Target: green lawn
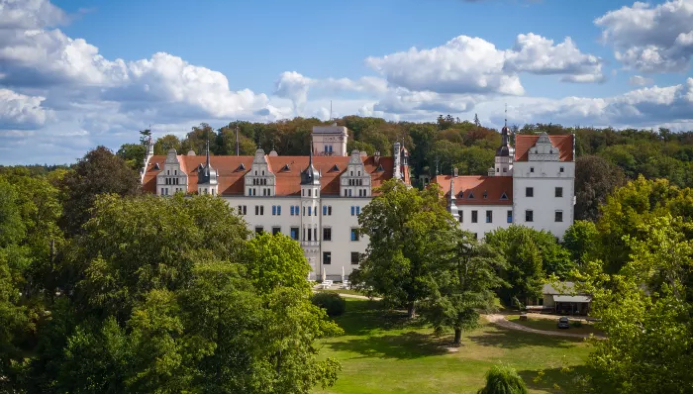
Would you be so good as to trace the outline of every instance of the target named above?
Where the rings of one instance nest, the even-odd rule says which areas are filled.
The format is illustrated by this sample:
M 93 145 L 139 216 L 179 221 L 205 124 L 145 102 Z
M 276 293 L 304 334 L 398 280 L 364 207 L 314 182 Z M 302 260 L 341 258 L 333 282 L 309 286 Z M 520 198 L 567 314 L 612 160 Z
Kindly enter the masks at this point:
M 526 382 L 532 393 L 562 393 L 554 385 L 568 388 L 575 372 L 580 371 L 589 350 L 585 341 L 543 336 L 504 329 L 488 324 L 476 330 L 464 334 L 462 346 L 454 351 L 449 349 L 450 337 L 434 337 L 431 329 L 421 325 L 407 323 L 403 313 L 380 311 L 377 301 L 347 299 L 347 313 L 335 320 L 346 331 L 344 336 L 322 340 L 321 356 L 338 358 L 342 366 L 338 381 L 334 387 L 314 390 L 315 394 L 343 394 L 416 393 L 426 394 L 447 393 L 475 393 L 484 384 L 484 374 L 493 364 L 504 363 L 515 367 Z M 535 381 L 540 370 L 545 375 L 541 381 Z
M 326 292 L 333 293 L 344 294 L 357 295 L 364 296 L 366 295 L 357 290 L 343 289 L 317 289 L 314 291 L 319 292 Z
M 559 329 L 557 326 L 557 321 L 555 320 L 536 318 L 530 318 L 527 320 L 519 320 L 519 315 L 507 315 L 508 320 L 518 324 L 524 325 L 531 328 L 548 331 L 557 331 L 578 334 L 591 334 L 604 335 L 601 331 L 597 330 L 592 323 L 586 322 L 583 321 L 581 327 L 574 327 L 571 320 L 571 327 L 568 329 Z

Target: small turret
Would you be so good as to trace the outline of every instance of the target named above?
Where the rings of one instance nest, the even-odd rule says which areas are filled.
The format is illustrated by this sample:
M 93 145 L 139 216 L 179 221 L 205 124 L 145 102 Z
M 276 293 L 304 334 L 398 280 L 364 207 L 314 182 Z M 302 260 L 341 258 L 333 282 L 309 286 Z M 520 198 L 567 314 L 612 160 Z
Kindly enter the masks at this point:
M 309 163 L 307 168 L 301 172 L 301 185 L 320 185 L 320 174 L 313 165 L 313 148 L 311 146 L 309 159 Z
M 450 191 L 448 201 L 448 210 L 456 220 L 459 220 L 459 212 L 455 202 L 455 197 L 454 180 L 457 175 L 457 168 L 455 168 L 452 176 L 450 182 Z

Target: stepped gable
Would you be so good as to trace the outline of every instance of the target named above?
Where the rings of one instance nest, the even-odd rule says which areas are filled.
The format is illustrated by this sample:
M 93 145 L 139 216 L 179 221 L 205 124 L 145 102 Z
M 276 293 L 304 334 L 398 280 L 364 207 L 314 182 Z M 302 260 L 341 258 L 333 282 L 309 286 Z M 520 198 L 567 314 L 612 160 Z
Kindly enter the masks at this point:
M 559 160 L 562 162 L 570 162 L 574 160 L 573 153 L 573 135 L 549 135 L 548 137 L 552 145 L 559 150 Z M 515 161 L 528 161 L 528 155 L 529 151 L 537 142 L 540 136 L 539 134 L 533 135 L 517 134 L 515 138 Z
M 510 176 L 458 176 L 454 178 L 454 196 L 456 205 L 507 205 L 512 206 L 513 198 L 513 178 Z M 439 175 L 433 178 L 432 183 L 437 183 L 444 194 L 445 199 L 448 199 L 450 194 L 450 175 Z M 500 199 L 505 192 L 507 199 Z M 484 192 L 487 192 L 487 199 L 483 198 Z M 470 193 L 474 198 L 469 199 Z M 464 193 L 460 198 L 460 192 Z
M 219 195 L 224 196 L 242 196 L 244 192 L 244 175 L 248 173 L 252 166 L 253 156 L 211 156 L 210 160 L 212 165 L 218 173 Z M 301 171 L 307 167 L 309 162 L 309 156 L 266 156 L 270 169 L 278 169 L 274 173 L 276 180 L 275 196 L 300 196 Z M 339 196 L 340 189 L 339 176 L 345 172 L 350 156 L 313 156 L 313 164 L 317 171 L 321 172 L 321 196 L 331 195 Z M 383 167 L 383 171 L 376 171 L 378 167 L 373 156 L 363 158 L 365 171 L 371 175 L 372 188 L 378 187 L 385 181 L 392 178 L 394 162 L 392 157 L 380 157 L 379 162 Z M 206 165 L 206 156 L 197 156 L 177 155 L 178 160 L 181 164 L 181 168 L 188 176 L 188 192 L 196 192 L 198 179 L 197 169 L 200 164 Z M 155 168 L 155 163 L 164 163 L 166 155 L 155 155 L 151 159 L 145 173 L 142 187 L 145 192 L 156 194 L 156 176 L 162 171 Z M 331 171 L 335 165 L 342 171 Z M 288 163 L 289 171 L 281 171 Z M 241 163 L 247 170 L 238 170 Z

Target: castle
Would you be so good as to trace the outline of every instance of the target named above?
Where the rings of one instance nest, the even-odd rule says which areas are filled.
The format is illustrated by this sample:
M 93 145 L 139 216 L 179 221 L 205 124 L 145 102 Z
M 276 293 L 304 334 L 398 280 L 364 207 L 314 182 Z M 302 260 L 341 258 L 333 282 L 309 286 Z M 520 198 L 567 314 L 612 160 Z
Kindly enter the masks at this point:
M 282 156 L 273 151 L 267 154 L 259 148 L 253 156 L 210 156 L 208 145 L 206 155 L 198 156 L 192 151 L 180 156 L 173 148 L 164 156 L 155 155 L 150 141 L 141 176 L 143 188 L 146 192 L 168 197 L 178 192 L 216 195 L 224 199 L 245 219 L 251 231 L 259 232 L 283 233 L 300 243 L 312 270 L 310 279 L 324 278 L 338 280 L 348 277 L 366 251 L 368 240 L 358 232 L 358 216 L 373 197 L 373 190 L 385 181 L 394 178 L 411 185 L 407 149 L 398 142 L 394 143 L 392 157 L 381 157 L 378 151 L 371 156 L 357 150 L 347 153 L 347 128 L 334 125 L 313 128 L 310 156 Z M 496 153 L 495 166 L 486 176 L 467 176 L 445 175 L 437 176 L 431 181 L 439 184 L 446 196 L 448 208 L 463 228 L 482 238 L 486 232 L 515 223 L 549 231 L 560 238 L 573 221 L 574 136 L 517 135 L 515 148 L 510 146 L 507 126 L 502 129 L 502 143 Z

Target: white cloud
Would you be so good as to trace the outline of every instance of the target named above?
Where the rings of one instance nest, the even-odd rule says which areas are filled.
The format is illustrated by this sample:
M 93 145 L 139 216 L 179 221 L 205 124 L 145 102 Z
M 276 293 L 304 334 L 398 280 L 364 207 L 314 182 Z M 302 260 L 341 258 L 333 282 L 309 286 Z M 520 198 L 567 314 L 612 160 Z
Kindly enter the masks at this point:
M 8 89 L 0 89 L 0 129 L 27 128 L 31 128 L 40 126 L 44 124 L 48 116 L 46 109 L 40 106 L 45 97 L 34 97 L 20 94 Z
M 295 71 L 281 73 L 275 84 L 275 95 L 282 98 L 286 98 L 292 101 L 295 115 L 299 116 L 303 115 L 304 106 L 308 98 L 308 92 L 310 91 L 319 96 L 327 93 L 331 94 L 349 92 L 363 93 L 367 95 L 379 95 L 384 93 L 388 90 L 387 82 L 381 78 L 365 76 L 355 80 L 344 78 L 334 79 L 336 78 L 316 79 L 308 78 Z
M 686 71 L 690 66 L 690 58 L 693 53 L 693 0 L 674 0 L 652 7 L 648 3 L 636 2 L 630 7 L 625 6 L 617 10 L 611 11 L 595 20 L 595 24 L 603 29 L 602 36 L 603 41 L 615 47 L 615 57 L 627 67 L 651 73 Z
M 640 86 L 644 86 L 653 84 L 654 82 L 652 78 L 649 78 L 638 75 L 635 75 L 629 78 L 629 84 L 631 85 Z
M 554 45 L 554 41 L 535 34 L 518 34 L 514 47 L 506 52 L 506 57 L 504 65 L 504 69 L 511 72 L 527 72 L 535 74 L 564 74 L 563 80 L 570 82 L 589 83 L 600 82 L 604 80 L 602 72 L 602 61 L 597 56 L 582 53 L 568 36 L 561 44 Z
M 497 93 L 515 95 L 523 94 L 524 90 L 517 75 L 504 73 L 503 67 L 505 58 L 504 52 L 499 50 L 491 43 L 480 38 L 458 36 L 441 46 L 429 49 L 418 49 L 414 47 L 405 52 L 399 52 L 381 57 L 368 57 L 365 64 L 384 75 L 389 83 L 413 91 L 432 91 L 440 93 Z
M 56 7 L 46 0 L 0 0 L 0 29 L 33 29 L 65 23 L 68 19 L 66 14 L 60 8 Z
M 412 48 L 405 52 L 399 52 L 381 57 L 370 57 L 365 60 L 367 65 L 384 75 L 390 84 L 413 91 L 432 91 L 440 93 L 473 94 L 490 94 L 521 95 L 525 93 L 518 74 L 522 72 L 546 75 L 550 74 L 563 75 L 562 80 L 568 82 L 591 83 L 603 81 L 602 60 L 595 56 L 582 53 L 570 38 L 566 38 L 562 43 L 555 45 L 554 41 L 535 34 L 518 34 L 514 47 L 508 50 L 497 49 L 495 45 L 481 38 L 461 35 L 440 46 L 428 49 Z

